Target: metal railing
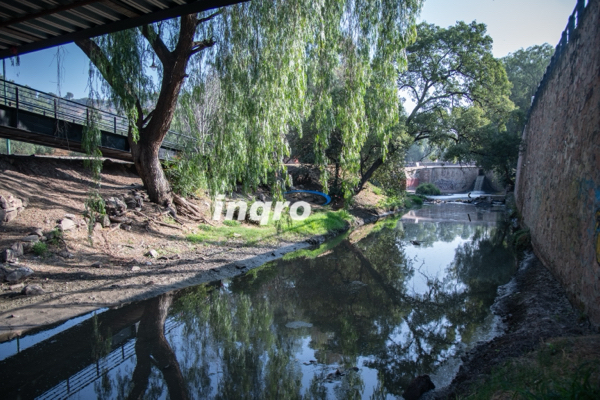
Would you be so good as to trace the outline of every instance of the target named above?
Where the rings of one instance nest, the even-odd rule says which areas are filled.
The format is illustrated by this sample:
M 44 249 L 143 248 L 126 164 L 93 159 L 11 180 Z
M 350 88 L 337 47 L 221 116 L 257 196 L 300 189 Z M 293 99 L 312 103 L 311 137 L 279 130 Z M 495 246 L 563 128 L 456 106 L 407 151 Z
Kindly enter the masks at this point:
M 110 371 L 118 367 L 123 363 L 135 355 L 135 349 L 136 339 L 130 339 L 120 346 L 112 350 L 109 354 L 86 367 L 35 398 L 38 400 L 63 399 L 76 395 L 80 391 L 99 379 Z M 164 333 L 166 335 L 174 329 L 182 325 L 182 323 L 174 319 L 170 318 L 165 322 Z
M 123 136 L 128 136 L 129 122 L 127 118 L 112 112 L 89 106 L 82 103 L 64 98 L 1 79 L 0 80 L 0 105 L 4 105 L 15 109 L 29 112 L 69 123 L 87 126 L 90 115 L 93 111 L 99 130 Z M 170 130 L 163 141 L 162 146 L 177 150 L 182 150 L 186 142 L 193 138 Z
M 591 0 L 578 0 L 574 10 L 570 16 L 566 27 L 561 36 L 561 39 L 557 45 L 555 51 L 532 100 L 532 104 L 528 112 L 528 119 L 536 105 L 538 100 L 542 95 L 553 73 L 555 68 L 559 61 L 565 53 L 567 46 L 578 34 L 577 30 L 581 24 L 583 18 Z

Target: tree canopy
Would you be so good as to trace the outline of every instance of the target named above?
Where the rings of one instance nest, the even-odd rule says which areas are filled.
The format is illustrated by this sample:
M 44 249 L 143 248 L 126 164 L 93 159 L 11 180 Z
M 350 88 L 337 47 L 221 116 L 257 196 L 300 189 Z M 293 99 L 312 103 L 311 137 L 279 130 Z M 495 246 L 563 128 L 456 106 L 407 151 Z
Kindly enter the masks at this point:
M 417 26 L 417 39 L 406 48 L 407 60 L 406 68 L 398 69 L 396 83 L 393 89 L 393 97 L 397 97 L 400 91 L 401 98 L 392 114 L 395 118 L 380 125 L 363 125 L 365 136 L 362 142 L 351 142 L 336 130 L 337 126 L 329 126 L 330 136 L 328 157 L 337 167 L 338 159 L 345 160 L 346 148 L 361 145 L 358 150 L 360 158 L 353 161 L 354 169 L 341 169 L 348 175 L 342 180 L 352 185 L 354 193 L 359 192 L 367 181 L 382 169 L 390 172 L 399 169 L 407 149 L 415 142 L 427 140 L 429 146 L 447 146 L 464 142 L 475 131 L 462 129 L 458 116 L 464 114 L 463 110 L 475 107 L 485 110 L 487 118 L 497 119 L 512 109 L 512 104 L 508 98 L 510 86 L 501 62 L 492 56 L 492 39 L 486 33 L 485 24 L 459 22 L 454 26 L 443 28 L 424 23 Z M 364 92 L 363 102 L 367 105 L 367 121 L 382 121 L 377 100 L 381 93 L 378 86 L 370 86 Z M 332 109 L 338 109 L 336 101 L 344 102 L 346 98 L 339 85 L 332 92 Z M 318 138 L 322 127 L 315 123 L 312 134 Z M 304 145 L 306 140 L 298 143 Z
M 194 96 L 201 96 L 208 77 L 215 76 L 219 79 L 218 112 L 211 115 L 210 134 L 204 135 L 205 143 L 194 144 L 196 168 L 189 163 L 180 168 L 181 175 L 192 171 L 200 176 L 194 182 L 203 182 L 215 193 L 231 190 L 240 181 L 249 189 L 263 183 L 271 183 L 275 191 L 281 190 L 287 178 L 282 161 L 290 153 L 284 135 L 292 127 L 300 130 L 303 117 L 311 110 L 319 133 L 316 139 L 317 161 L 324 164 L 323 152 L 329 144 L 331 128 L 337 128 L 345 141 L 342 163 L 345 171 L 356 173 L 359 152 L 369 131 L 387 142 L 388 127 L 395 122 L 398 103 L 395 84 L 398 69 L 406 63 L 404 50 L 415 36 L 415 18 L 421 6 L 422 0 L 348 1 L 338 0 L 312 1 L 302 0 L 275 2 L 268 0 L 256 0 L 220 9 L 216 12 L 185 16 L 78 43 L 103 77 L 105 92 L 121 110 L 127 113 L 132 124 L 130 137 L 137 168 L 154 201 L 167 202 L 170 188 L 157 161 L 158 148 L 171 124 L 180 90 L 184 89 L 191 101 L 179 103 L 181 122 L 195 134 L 198 114 L 188 108 L 195 106 Z M 338 71 L 343 71 L 344 104 L 333 107 L 332 91 Z M 365 104 L 365 94 L 371 86 L 378 94 L 371 104 Z M 158 82 L 154 82 L 148 66 L 158 62 Z
M 522 133 L 526 122 L 526 116 L 531 103 L 531 98 L 535 93 L 553 53 L 552 46 L 546 44 L 522 49 L 510 54 L 502 59 L 507 75 L 512 85 L 510 98 L 517 107 L 509 113 L 490 115 L 480 110 L 460 110 L 454 122 L 466 133 L 465 140 L 461 143 L 456 143 L 448 148 L 445 154 L 445 158 L 463 161 L 473 161 L 479 166 L 487 170 L 494 171 L 504 184 L 514 184 Z
M 532 46 L 525 49 L 520 49 L 515 52 L 508 55 L 502 59 L 508 78 L 512 85 L 510 98 L 516 106 L 526 113 L 531 104 L 531 99 L 534 95 L 546 69 L 554 52 L 554 48 L 546 42 L 545 44 Z

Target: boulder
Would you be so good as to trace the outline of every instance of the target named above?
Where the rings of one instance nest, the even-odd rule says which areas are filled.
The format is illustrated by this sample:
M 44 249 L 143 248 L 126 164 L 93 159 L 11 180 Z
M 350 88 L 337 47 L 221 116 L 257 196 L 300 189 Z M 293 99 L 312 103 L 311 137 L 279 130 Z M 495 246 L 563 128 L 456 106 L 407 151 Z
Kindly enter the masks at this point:
M 18 212 L 17 210 L 13 208 L 14 209 L 0 209 L 0 222 L 3 223 L 7 223 L 13 220 L 18 216 Z
M 24 210 L 24 202 L 20 199 L 16 198 L 11 195 L 6 197 L 0 196 L 0 223 L 7 223 L 16 218 L 20 212 Z
M 19 257 L 23 255 L 24 254 L 24 250 L 23 245 L 21 242 L 15 242 L 11 247 L 10 249 L 12 250 L 15 257 Z
M 66 250 L 63 250 L 58 253 L 58 254 L 60 257 L 69 259 L 74 258 L 74 256 L 73 254 Z
M 21 238 L 21 241 L 26 242 L 37 242 L 41 239 L 40 238 L 37 234 L 32 234 L 34 235 L 31 235 Z
M 120 199 L 116 197 L 111 197 L 105 201 L 105 209 L 108 214 L 113 215 L 119 215 L 123 213 L 127 210 L 128 206 L 125 202 Z
M 2 280 L 11 283 L 15 283 L 22 279 L 26 278 L 34 273 L 31 269 L 27 267 L 22 266 L 20 267 L 14 268 L 0 267 L 0 277 L 2 277 Z
M 125 198 L 125 202 L 128 208 L 131 209 L 136 209 L 140 208 L 140 210 L 143 206 L 143 199 L 138 193 L 134 192 L 132 195 Z
M 152 258 L 158 258 L 159 256 L 158 252 L 156 250 L 152 249 L 146 254 L 146 255 Z
M 76 226 L 74 221 L 70 219 L 66 218 L 64 218 L 59 222 L 58 227 L 59 229 L 63 231 L 66 231 L 74 229 Z
M 13 261 L 18 257 L 16 257 L 11 249 L 4 249 L 0 254 L 0 262 L 4 263 Z
M 428 375 L 420 375 L 413 380 L 402 394 L 405 400 L 417 400 L 425 393 L 435 388 L 435 386 Z
M 27 236 L 32 235 L 36 235 L 41 238 L 43 236 L 43 232 L 42 228 L 32 228 L 31 232 L 27 234 L 29 235 Z
M 110 227 L 111 223 L 109 216 L 106 214 L 102 214 L 97 216 L 96 220 L 101 224 L 102 228 L 106 228 Z
M 33 284 L 35 285 L 28 285 L 24 287 L 21 291 L 21 294 L 28 296 L 32 296 L 44 294 L 46 292 L 40 287 L 42 286 L 37 285 Z

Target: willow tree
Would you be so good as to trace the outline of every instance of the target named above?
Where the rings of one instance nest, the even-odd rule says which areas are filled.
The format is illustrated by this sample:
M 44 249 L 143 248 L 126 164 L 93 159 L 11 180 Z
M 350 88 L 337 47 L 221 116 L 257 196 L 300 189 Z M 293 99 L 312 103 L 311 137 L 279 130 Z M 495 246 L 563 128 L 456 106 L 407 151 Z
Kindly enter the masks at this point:
M 134 162 L 152 200 L 162 204 L 170 202 L 171 190 L 158 158 L 158 151 L 174 117 L 181 89 L 185 87 L 191 92 L 212 70 L 220 80 L 220 111 L 206 145 L 201 147 L 208 164 L 193 173 L 202 174 L 214 194 L 230 189 L 240 180 L 249 188 L 269 182 L 276 192 L 283 187 L 287 176 L 282 160 L 290 153 L 284 135 L 292 127 L 300 129 L 303 116 L 313 109 L 317 128 L 316 147 L 323 155 L 334 125 L 349 146 L 344 147 L 341 163 L 343 171 L 356 172 L 360 149 L 369 128 L 386 144 L 387 127 L 395 120 L 397 105 L 395 81 L 398 69 L 405 64 L 404 48 L 414 36 L 415 17 L 423 0 L 354 0 L 295 0 L 276 2 L 272 0 L 255 0 L 224 8 L 212 13 L 194 14 L 97 38 L 77 41 L 77 45 L 86 53 L 103 78 L 103 87 L 115 105 L 128 115 L 131 125 L 129 136 Z M 333 109 L 330 92 L 341 60 L 344 64 L 345 104 Z M 364 94 L 369 86 L 377 87 L 377 96 L 370 105 L 365 105 Z M 151 62 L 157 62 L 159 83 L 154 83 L 148 68 Z M 376 110 L 377 118 L 366 119 L 368 106 Z M 193 102 L 186 102 L 182 107 L 194 107 Z M 307 91 L 308 82 L 314 90 Z

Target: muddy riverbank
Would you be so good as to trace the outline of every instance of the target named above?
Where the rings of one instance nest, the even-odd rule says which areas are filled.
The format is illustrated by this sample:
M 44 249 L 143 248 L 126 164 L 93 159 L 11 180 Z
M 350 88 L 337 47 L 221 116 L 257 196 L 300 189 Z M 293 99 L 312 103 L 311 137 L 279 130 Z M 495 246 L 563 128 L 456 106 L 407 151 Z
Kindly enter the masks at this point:
M 563 288 L 553 276 L 533 254 L 529 254 L 520 263 L 519 269 L 509 283 L 499 288 L 497 298 L 492 308 L 493 312 L 502 319 L 505 333 L 488 342 L 480 343 L 462 357 L 463 363 L 450 385 L 427 394 L 425 398 L 443 399 L 466 395 L 475 390 L 473 385 L 509 360 L 521 357 L 539 348 L 541 344 L 554 338 L 590 335 L 596 333 L 586 318 L 579 313 L 570 303 Z

